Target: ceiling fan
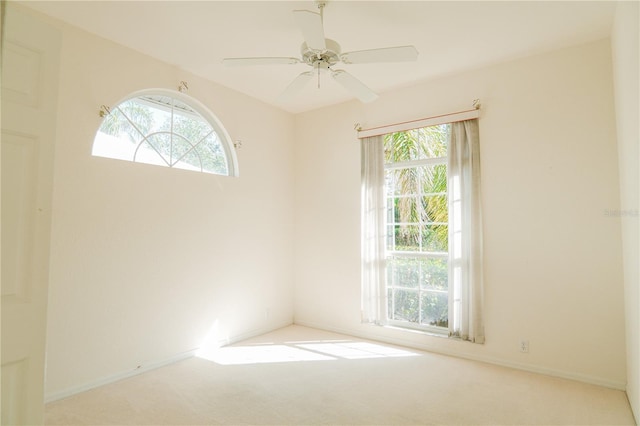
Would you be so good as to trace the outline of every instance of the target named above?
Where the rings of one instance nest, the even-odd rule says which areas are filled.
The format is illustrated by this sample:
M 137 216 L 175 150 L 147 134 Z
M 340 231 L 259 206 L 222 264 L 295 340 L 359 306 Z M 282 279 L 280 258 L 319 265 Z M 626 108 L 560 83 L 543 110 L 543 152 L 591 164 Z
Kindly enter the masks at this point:
M 342 86 L 362 102 L 371 102 L 377 98 L 377 94 L 355 77 L 343 70 L 331 68 L 338 63 L 354 64 L 411 61 L 417 60 L 418 53 L 415 47 L 410 45 L 348 52 L 343 53 L 338 42 L 325 38 L 323 24 L 323 10 L 326 5 L 325 1 L 316 1 L 319 13 L 306 10 L 293 10 L 294 16 L 305 40 L 301 46 L 301 59 L 293 57 L 267 57 L 227 58 L 223 59 L 223 64 L 227 66 L 237 66 L 283 64 L 296 64 L 303 63 L 311 67 L 311 71 L 304 72 L 298 75 L 278 98 L 283 101 L 288 100 L 303 89 L 316 73 L 327 72 Z

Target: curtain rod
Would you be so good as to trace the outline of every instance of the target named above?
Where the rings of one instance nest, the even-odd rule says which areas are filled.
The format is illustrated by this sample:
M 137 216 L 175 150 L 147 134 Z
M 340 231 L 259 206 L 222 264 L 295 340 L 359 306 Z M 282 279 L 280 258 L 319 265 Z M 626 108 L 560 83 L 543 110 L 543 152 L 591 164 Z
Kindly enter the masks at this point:
M 475 99 L 472 105 L 472 109 L 465 110 L 433 116 L 375 127 L 364 129 L 361 128 L 358 122 L 354 127 L 358 134 L 359 138 L 367 137 L 391 133 L 398 131 L 403 131 L 433 125 L 442 124 L 454 121 L 460 121 L 479 117 L 479 110 L 481 106 L 479 99 Z M 446 117 L 450 118 L 444 119 Z

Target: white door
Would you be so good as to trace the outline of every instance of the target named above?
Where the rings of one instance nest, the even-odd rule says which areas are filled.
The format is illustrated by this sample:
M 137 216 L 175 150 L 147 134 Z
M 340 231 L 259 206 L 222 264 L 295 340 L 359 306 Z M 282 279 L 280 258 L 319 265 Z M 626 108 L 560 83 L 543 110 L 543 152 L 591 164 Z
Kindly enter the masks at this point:
M 2 339 L 1 360 L 1 419 L 3 425 L 43 424 L 46 317 L 53 168 L 53 150 L 55 137 L 58 70 L 60 39 L 59 31 L 36 20 L 19 6 L 4 2 L 7 7 L 4 11 L 2 49 L 1 134 L 0 154 L 1 204 L 0 214 L 1 224 L 0 272 L 1 296 L 1 335 Z

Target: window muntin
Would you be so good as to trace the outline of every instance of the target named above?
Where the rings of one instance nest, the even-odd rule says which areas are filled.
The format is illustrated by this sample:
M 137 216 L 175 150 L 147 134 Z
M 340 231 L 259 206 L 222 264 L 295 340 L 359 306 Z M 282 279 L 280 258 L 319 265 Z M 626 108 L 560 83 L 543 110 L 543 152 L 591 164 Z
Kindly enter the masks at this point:
M 158 90 L 135 93 L 113 108 L 103 121 L 94 141 L 92 155 L 97 156 L 222 175 L 237 176 L 237 163 L 230 138 L 218 120 L 203 106 L 193 99 L 179 92 Z
M 387 319 L 389 324 L 405 327 L 441 331 L 448 326 L 449 299 L 448 272 L 448 240 L 449 236 L 447 180 L 447 144 L 449 125 L 445 124 L 386 135 L 384 140 L 385 154 L 385 183 L 387 211 L 386 270 Z

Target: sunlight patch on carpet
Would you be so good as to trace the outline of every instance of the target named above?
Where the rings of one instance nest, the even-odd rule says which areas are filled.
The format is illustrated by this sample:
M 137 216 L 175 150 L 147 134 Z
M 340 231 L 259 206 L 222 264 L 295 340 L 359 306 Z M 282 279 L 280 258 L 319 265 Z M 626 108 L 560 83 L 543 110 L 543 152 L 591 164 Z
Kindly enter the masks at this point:
M 309 361 L 328 361 L 340 359 L 355 360 L 359 359 L 420 356 L 417 353 L 402 349 L 372 343 L 343 340 L 337 341 L 322 341 L 286 342 L 282 344 L 266 343 L 243 346 L 231 346 L 219 348 L 214 351 L 209 351 L 205 354 L 200 354 L 199 357 L 223 365 L 233 365 L 271 363 L 279 363 Z
M 351 359 L 378 358 L 387 357 L 401 357 L 418 356 L 418 354 L 406 350 L 365 342 L 347 342 L 345 343 L 324 343 L 302 344 L 297 346 L 310 350 L 335 356 L 340 358 Z

